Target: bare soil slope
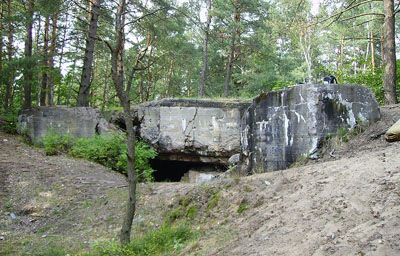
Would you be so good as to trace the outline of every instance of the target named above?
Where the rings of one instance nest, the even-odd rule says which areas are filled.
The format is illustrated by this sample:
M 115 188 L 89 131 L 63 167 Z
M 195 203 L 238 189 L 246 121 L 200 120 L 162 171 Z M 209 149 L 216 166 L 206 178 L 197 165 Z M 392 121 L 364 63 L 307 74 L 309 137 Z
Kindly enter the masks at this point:
M 136 233 L 151 227 L 156 227 L 177 212 L 174 219 L 190 221 L 200 237 L 187 246 L 180 254 L 185 255 L 400 255 L 400 142 L 388 144 L 381 134 L 400 118 L 400 105 L 382 107 L 382 120 L 370 126 L 367 130 L 336 149 L 334 158 L 329 156 L 301 167 L 287 170 L 255 175 L 243 178 L 236 177 L 201 185 L 170 183 L 140 184 L 139 189 L 139 199 L 138 212 L 134 226 Z M 14 137 L 0 133 L 0 240 L 0 254 L 13 255 L 33 253 L 54 244 L 62 246 L 76 252 L 90 248 L 95 242 L 117 238 L 126 197 L 126 185 L 124 177 L 95 164 L 62 156 L 47 157 L 41 150 L 29 147 Z M 188 215 L 190 206 L 195 206 L 196 211 Z M 12 219 L 11 213 L 17 216 Z

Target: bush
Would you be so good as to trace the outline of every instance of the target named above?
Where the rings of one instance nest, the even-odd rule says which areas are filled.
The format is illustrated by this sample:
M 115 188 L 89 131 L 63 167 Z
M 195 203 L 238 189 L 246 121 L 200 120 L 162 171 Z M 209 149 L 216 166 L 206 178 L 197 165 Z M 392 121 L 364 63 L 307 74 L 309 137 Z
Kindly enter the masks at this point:
M 92 138 L 81 138 L 76 141 L 73 146 L 70 152 L 73 156 L 90 160 L 98 163 L 117 171 L 123 172 L 125 171 L 118 168 L 118 163 L 121 155 L 124 151 L 124 137 L 121 135 L 110 135 L 104 136 L 96 135 Z
M 125 174 L 127 173 L 127 145 L 125 139 L 125 135 L 120 135 L 116 134 L 112 135 L 96 135 L 91 138 L 81 138 L 76 140 L 71 134 L 59 134 L 51 128 L 42 139 L 35 144 L 44 147 L 46 155 L 56 155 L 60 153 L 68 153 L 75 157 L 84 158 Z M 155 150 L 142 141 L 138 140 L 135 146 L 135 167 L 138 177 L 138 182 L 150 182 L 154 179 L 152 175 L 154 171 L 150 165 L 149 160 L 155 158 L 157 154 Z
M 150 182 L 154 180 L 152 175 L 155 170 L 151 168 L 149 161 L 150 159 L 154 159 L 157 155 L 156 151 L 145 143 L 145 141 L 137 140 L 135 144 L 135 169 L 137 173 L 138 177 L 138 181 L 146 181 Z M 117 165 L 118 169 L 122 169 L 126 174 L 127 166 L 127 148 L 126 144 L 122 144 L 124 145 L 122 153 L 119 158 Z
M 111 135 L 103 136 L 97 135 L 92 138 L 81 138 L 75 143 L 70 152 L 73 156 L 87 159 L 98 163 L 125 174 L 127 173 L 127 147 L 124 135 Z M 149 182 L 154 180 L 152 174 L 154 171 L 150 165 L 149 160 L 154 158 L 157 154 L 155 150 L 142 141 L 136 141 L 135 150 L 135 169 L 137 173 L 139 182 L 145 181 Z
M 73 144 L 74 137 L 70 134 L 59 134 L 53 130 L 51 128 L 42 139 L 38 142 L 39 146 L 41 143 L 44 148 L 46 156 L 47 155 L 56 155 L 60 153 L 65 153 L 69 151 Z
M 17 134 L 17 114 L 11 113 L 0 114 L 0 125 L 2 130 L 7 133 L 12 134 Z
M 376 68 L 375 72 L 373 72 L 371 67 L 364 72 L 361 72 L 356 74 L 352 74 L 344 75 L 343 79 L 345 83 L 356 84 L 358 84 L 371 88 L 374 93 L 377 100 L 380 104 L 383 104 L 384 95 L 383 94 L 383 78 L 384 74 L 382 68 Z

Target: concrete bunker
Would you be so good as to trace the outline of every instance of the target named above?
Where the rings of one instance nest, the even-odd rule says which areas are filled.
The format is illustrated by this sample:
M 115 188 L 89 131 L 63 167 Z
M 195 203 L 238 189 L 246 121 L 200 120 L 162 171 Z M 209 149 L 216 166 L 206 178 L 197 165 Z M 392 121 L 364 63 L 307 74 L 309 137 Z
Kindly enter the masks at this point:
M 156 181 L 176 181 L 199 182 L 204 181 L 227 170 L 228 160 L 231 156 L 240 153 L 240 124 L 243 114 L 252 102 L 246 101 L 167 99 L 151 102 L 140 105 L 134 106 L 133 111 L 134 115 L 132 119 L 137 128 L 138 136 L 155 148 L 159 156 L 151 162 L 153 169 L 157 170 L 154 175 Z M 112 117 L 111 121 L 121 128 L 125 127 L 121 112 Z
M 156 181 L 180 181 L 199 182 L 211 179 L 227 169 L 230 156 L 238 155 L 240 172 L 244 174 L 282 169 L 304 157 L 318 157 L 317 148 L 329 134 L 334 135 L 341 129 L 354 129 L 358 122 L 371 123 L 380 119 L 379 106 L 371 90 L 363 86 L 330 84 L 326 85 L 304 84 L 287 89 L 261 94 L 251 102 L 246 101 L 167 99 L 134 106 L 132 121 L 137 128 L 137 135 L 157 150 L 158 156 L 151 164 L 156 171 L 154 174 Z M 90 137 L 97 133 L 107 133 L 111 127 L 101 116 L 100 111 L 90 108 L 72 108 L 71 107 L 39 107 L 21 111 L 19 118 L 22 131 L 26 131 L 32 139 L 41 138 L 50 127 L 61 133 L 70 133 L 78 137 Z M 122 129 L 126 127 L 121 113 L 117 113 L 110 119 Z

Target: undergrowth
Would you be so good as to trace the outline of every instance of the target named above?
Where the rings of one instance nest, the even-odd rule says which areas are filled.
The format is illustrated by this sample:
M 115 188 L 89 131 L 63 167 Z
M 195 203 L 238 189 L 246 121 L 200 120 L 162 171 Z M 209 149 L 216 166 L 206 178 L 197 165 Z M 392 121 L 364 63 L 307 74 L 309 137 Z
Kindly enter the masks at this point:
M 195 238 L 195 233 L 191 231 L 190 227 L 186 225 L 178 225 L 178 226 L 163 224 L 159 230 L 151 230 L 144 235 L 136 238 L 126 247 L 122 247 L 119 243 L 115 241 L 103 243 L 96 245 L 94 251 L 84 255 L 89 256 L 96 255 L 103 256 L 120 256 L 124 255 L 135 256 L 171 255 L 175 255 L 183 248 L 184 248 L 187 242 Z
M 0 128 L 5 132 L 11 134 L 17 134 L 17 113 L 15 112 L 10 112 L 8 113 L 1 113 L 0 116 Z
M 59 134 L 51 130 L 39 141 L 35 143 L 36 145 L 43 147 L 45 151 L 46 155 L 56 155 L 60 153 L 67 153 L 75 157 L 82 158 L 101 164 L 109 168 L 122 173 L 127 173 L 127 145 L 125 139 L 125 135 L 114 134 L 110 135 L 96 135 L 91 138 L 84 138 L 76 139 L 70 134 Z M 149 160 L 154 158 L 157 154 L 156 151 L 144 142 L 140 140 L 137 140 L 135 146 L 135 169 L 137 173 L 139 182 L 148 181 L 146 182 L 153 181 L 152 173 L 154 172 L 149 163 Z
M 36 143 L 39 146 L 43 146 L 43 147 L 45 151 L 46 155 L 56 155 L 62 153 L 66 153 L 70 150 L 73 145 L 74 137 L 70 134 L 59 134 L 54 131 L 55 130 L 50 129 L 42 139 L 42 140 Z

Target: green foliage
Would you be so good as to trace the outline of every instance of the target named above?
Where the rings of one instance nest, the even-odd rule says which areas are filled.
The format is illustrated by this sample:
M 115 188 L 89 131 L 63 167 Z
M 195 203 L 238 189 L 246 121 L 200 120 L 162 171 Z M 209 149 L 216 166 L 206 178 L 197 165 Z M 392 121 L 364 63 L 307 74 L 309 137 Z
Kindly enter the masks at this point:
M 195 235 L 188 226 L 180 225 L 182 226 L 176 226 L 164 225 L 158 230 L 153 230 L 141 237 L 137 237 L 126 247 L 122 247 L 114 241 L 96 246 L 95 252 L 87 255 L 113 256 L 128 255 L 132 256 L 139 255 L 137 256 L 170 255 L 176 255 L 185 245 L 189 241 L 195 237 Z
M 36 249 L 32 254 L 32 255 L 37 256 L 64 256 L 68 254 L 68 253 L 65 248 L 63 248 L 60 246 L 51 244 L 49 245 L 48 245 L 46 249 L 40 248 L 40 250 Z
M 248 209 L 248 204 L 242 203 L 244 204 L 240 204 L 237 210 L 238 213 L 241 214 Z
M 44 148 L 46 156 L 47 155 L 56 155 L 60 153 L 67 152 L 72 147 L 74 138 L 71 134 L 58 134 L 54 129 L 50 129 L 46 134 L 38 143 L 42 145 Z
M 343 75 L 343 81 L 344 83 L 355 84 L 359 84 L 371 88 L 374 93 L 377 100 L 380 104 L 383 104 L 383 97 L 384 99 L 383 90 L 383 71 L 381 68 L 377 68 L 374 73 L 371 68 L 364 71 L 366 72 L 362 72 L 355 74 L 347 75 Z
M 137 173 L 138 177 L 138 181 L 145 181 L 150 182 L 154 180 L 152 174 L 154 171 L 150 165 L 149 160 L 155 158 L 157 154 L 155 150 L 146 144 L 144 141 L 138 140 L 135 145 L 135 169 Z M 127 150 L 126 143 L 124 143 L 121 153 L 118 158 L 117 167 L 118 170 L 122 170 L 123 173 L 126 173 L 127 167 Z
M 183 206 L 184 207 L 188 206 L 188 205 L 191 200 L 191 198 L 186 197 L 183 197 L 179 198 L 179 205 Z
M 36 144 L 44 147 L 46 155 L 55 155 L 63 152 L 68 153 L 75 157 L 84 158 L 103 165 L 109 168 L 123 173 L 127 173 L 127 146 L 125 140 L 125 136 L 116 134 L 110 135 L 96 135 L 91 138 L 82 138 L 75 140 L 71 134 L 58 134 L 54 129 L 50 129 L 42 139 Z M 137 141 L 135 148 L 135 167 L 138 177 L 138 182 L 150 182 L 154 180 L 152 174 L 154 171 L 150 165 L 149 160 L 154 158 L 157 154 L 155 150 L 142 141 Z
M 108 135 L 104 136 L 96 135 L 91 138 L 81 138 L 76 141 L 70 152 L 73 156 L 87 159 L 98 163 L 108 167 L 112 169 L 124 172 L 124 170 L 118 168 L 120 164 L 119 163 L 121 156 L 124 152 L 124 137 L 119 135 Z
M 342 142 L 348 142 L 349 139 L 348 134 L 349 130 L 345 128 L 341 128 L 338 133 L 339 140 Z
M 101 164 L 122 173 L 127 173 L 127 147 L 124 135 L 116 135 L 107 135 L 103 136 L 97 135 L 92 138 L 81 138 L 75 143 L 70 152 L 73 156 L 87 159 Z M 137 141 L 135 147 L 135 169 L 137 173 L 139 182 L 144 181 L 153 181 L 152 173 L 154 172 L 150 165 L 149 160 L 154 158 L 156 154 L 155 150 L 142 141 Z
M 3 206 L 2 206 L 4 210 L 8 211 L 12 211 L 14 206 L 13 200 L 12 199 L 8 199 L 4 201 Z
M 221 198 L 221 193 L 218 191 L 214 193 L 211 198 L 207 205 L 207 213 L 216 207 L 220 198 Z
M 196 205 L 192 204 L 187 207 L 187 208 L 185 217 L 190 219 L 194 219 L 196 217 L 199 210 L 199 207 Z
M 7 112 L 9 113 L 0 114 L 0 128 L 5 132 L 11 134 L 17 134 L 17 113 L 13 112 Z
M 184 214 L 184 207 L 177 207 L 179 208 L 175 209 L 172 211 L 171 212 L 169 216 L 169 223 L 171 223 L 182 217 Z

